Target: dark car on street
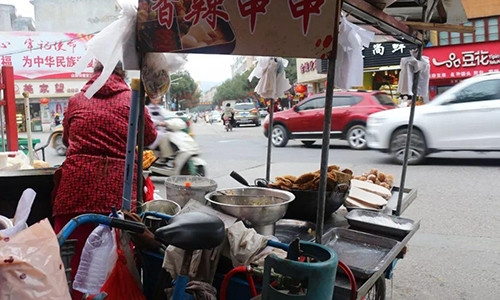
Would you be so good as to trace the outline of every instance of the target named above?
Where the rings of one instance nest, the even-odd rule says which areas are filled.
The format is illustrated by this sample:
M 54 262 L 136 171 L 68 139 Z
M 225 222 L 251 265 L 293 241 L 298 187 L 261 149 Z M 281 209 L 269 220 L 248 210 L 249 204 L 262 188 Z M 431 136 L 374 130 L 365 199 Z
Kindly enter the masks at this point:
M 346 139 L 351 149 L 361 150 L 367 148 L 366 133 L 366 122 L 369 115 L 373 113 L 390 109 L 397 108 L 391 97 L 385 93 L 377 91 L 369 92 L 363 91 L 349 92 L 335 92 L 333 99 L 331 134 L 331 138 Z M 302 101 L 289 110 L 276 112 L 273 119 L 272 144 L 277 147 L 285 147 L 290 139 L 295 139 L 301 140 L 304 145 L 311 146 L 317 140 L 322 138 L 323 132 L 325 98 L 325 94 L 316 94 Z M 264 125 L 264 134 L 267 138 L 267 129 L 269 125 L 269 118 L 266 118 Z

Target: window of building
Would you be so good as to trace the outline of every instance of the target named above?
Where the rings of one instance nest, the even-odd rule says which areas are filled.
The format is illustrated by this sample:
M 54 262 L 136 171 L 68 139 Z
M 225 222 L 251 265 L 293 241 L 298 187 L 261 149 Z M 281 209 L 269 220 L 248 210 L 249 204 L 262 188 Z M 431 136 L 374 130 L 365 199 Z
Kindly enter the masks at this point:
M 473 34 L 471 33 L 464 33 L 463 38 L 463 42 L 466 43 L 472 43 L 473 41 Z M 464 25 L 468 26 L 472 26 L 473 24 L 473 23 L 469 21 L 469 22 L 464 23 Z
M 494 41 L 499 39 L 499 35 L 498 30 L 499 32 L 498 23 L 498 18 L 494 17 L 496 18 L 489 18 L 488 21 L 488 40 L 490 41 Z
M 460 33 L 456 32 L 451 32 L 450 37 L 451 35 L 451 44 L 460 44 Z
M 485 24 L 484 20 L 477 20 L 474 22 L 475 24 L 476 29 L 475 34 L 475 41 L 477 42 L 481 42 L 485 41 Z
M 448 32 L 439 32 L 439 45 L 443 46 L 444 45 L 448 45 L 449 43 L 449 37 Z

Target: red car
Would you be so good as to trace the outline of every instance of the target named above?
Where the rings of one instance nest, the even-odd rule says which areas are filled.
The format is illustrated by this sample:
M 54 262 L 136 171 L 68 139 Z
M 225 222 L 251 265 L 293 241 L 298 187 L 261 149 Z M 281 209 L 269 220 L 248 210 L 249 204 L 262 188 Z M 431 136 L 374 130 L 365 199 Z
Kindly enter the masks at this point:
M 367 148 L 366 133 L 366 122 L 369 115 L 373 113 L 389 109 L 392 109 L 396 107 L 390 96 L 385 93 L 376 91 L 372 92 L 367 92 L 360 91 L 356 92 L 335 92 L 333 101 L 332 114 L 331 138 L 338 138 L 347 140 L 350 147 L 358 150 Z M 309 146 L 314 144 L 315 140 L 322 138 L 323 130 L 324 116 L 325 94 L 317 94 L 302 101 L 289 110 L 274 113 L 274 118 L 272 136 L 272 144 L 277 147 L 285 147 L 290 139 L 300 139 L 304 145 Z M 267 138 L 269 119 L 267 116 L 264 126 L 264 133 Z

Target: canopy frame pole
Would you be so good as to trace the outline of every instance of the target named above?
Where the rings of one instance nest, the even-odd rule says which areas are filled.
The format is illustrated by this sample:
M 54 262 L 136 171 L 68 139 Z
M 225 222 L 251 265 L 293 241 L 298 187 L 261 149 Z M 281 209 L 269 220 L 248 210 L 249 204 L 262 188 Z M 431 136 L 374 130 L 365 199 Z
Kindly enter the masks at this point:
M 32 132 L 31 127 L 32 123 L 31 116 L 29 98 L 29 93 L 24 91 L 23 96 L 23 100 L 25 115 L 25 120 L 27 136 L 28 148 L 28 152 L 29 162 L 32 167 L 34 163 L 34 156 L 32 138 Z
M 266 181 L 270 182 L 271 162 L 272 142 L 273 121 L 274 106 L 275 100 L 274 98 L 271 98 L 271 100 L 269 108 L 269 115 L 268 136 L 267 150 L 266 169 Z
M 5 135 L 3 125 L 3 120 L 4 112 L 3 105 L 0 105 L 0 131 L 2 142 L 2 152 L 5 152 L 6 150 L 6 146 Z
M 144 189 L 143 164 L 144 139 L 145 121 L 145 90 L 143 84 L 141 80 L 139 90 L 139 112 L 138 121 L 137 146 L 138 150 L 137 165 L 137 187 L 136 192 L 137 206 L 136 208 L 138 213 L 141 213 L 141 207 L 144 202 L 143 195 Z M 141 52 L 140 57 L 139 66 L 140 64 L 142 67 L 143 55 Z
M 134 167 L 137 138 L 137 131 L 139 115 L 139 89 L 140 83 L 138 79 L 137 80 L 133 79 L 131 85 L 132 91 L 130 105 L 130 110 L 128 128 L 127 142 L 124 175 L 122 202 L 122 211 L 131 211 L 131 200 L 133 187 Z
M 404 155 L 401 177 L 400 185 L 400 189 L 398 195 L 398 200 L 395 215 L 400 216 L 402 212 L 402 205 L 404 193 L 407 172 L 411 139 L 413 131 L 414 117 L 418 90 L 418 86 L 420 71 L 414 74 L 412 90 L 413 95 L 412 96 L 411 106 L 408 126 L 407 131 L 406 141 Z M 419 45 L 417 56 L 416 59 L 421 61 L 424 45 L 424 41 Z M 422 10 L 422 19 L 426 21 L 427 1 Z M 422 31 L 422 35 L 425 40 L 425 34 Z
M 320 178 L 320 182 L 317 203 L 316 230 L 316 235 L 315 239 L 316 243 L 322 244 L 322 238 L 324 230 L 324 226 L 327 180 L 327 172 L 329 156 L 332 110 L 335 70 L 338 43 L 339 25 L 343 2 L 343 0 L 338 0 L 337 3 L 333 23 L 333 37 L 332 50 L 329 54 L 328 61 L 327 86 L 324 113 L 324 125 L 322 143 L 321 159 Z

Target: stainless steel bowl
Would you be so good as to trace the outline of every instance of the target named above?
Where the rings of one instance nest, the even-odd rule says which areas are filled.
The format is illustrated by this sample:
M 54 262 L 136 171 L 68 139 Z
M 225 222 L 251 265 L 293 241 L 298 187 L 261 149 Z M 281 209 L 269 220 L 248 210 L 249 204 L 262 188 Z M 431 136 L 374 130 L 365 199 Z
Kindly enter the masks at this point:
M 266 188 L 254 187 L 247 187 L 243 188 L 222 189 L 210 193 L 205 196 L 206 200 L 210 202 L 215 209 L 238 218 L 245 222 L 249 226 L 254 227 L 257 232 L 264 235 L 270 235 L 274 234 L 274 224 L 285 215 L 289 203 L 293 201 L 295 197 L 292 193 L 284 191 Z

